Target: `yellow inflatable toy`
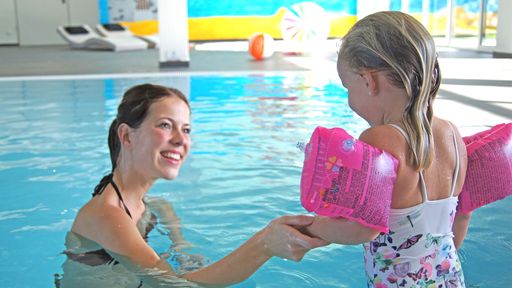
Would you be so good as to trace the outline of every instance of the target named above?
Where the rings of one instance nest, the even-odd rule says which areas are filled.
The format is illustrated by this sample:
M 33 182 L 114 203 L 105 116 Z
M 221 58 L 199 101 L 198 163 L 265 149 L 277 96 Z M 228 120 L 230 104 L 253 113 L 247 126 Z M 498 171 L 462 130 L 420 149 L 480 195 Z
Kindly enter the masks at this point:
M 281 28 L 281 24 L 284 14 L 290 11 L 281 6 L 273 15 L 267 16 L 223 16 L 188 18 L 189 34 L 189 41 L 196 41 L 227 40 L 246 40 L 256 32 L 260 32 L 268 34 L 275 39 L 282 39 Z M 344 36 L 348 30 L 356 21 L 356 15 L 330 15 L 330 27 L 329 38 L 340 38 Z M 146 21 L 128 22 L 121 22 L 121 24 L 129 29 L 134 35 L 150 35 L 158 33 L 158 20 L 144 20 Z

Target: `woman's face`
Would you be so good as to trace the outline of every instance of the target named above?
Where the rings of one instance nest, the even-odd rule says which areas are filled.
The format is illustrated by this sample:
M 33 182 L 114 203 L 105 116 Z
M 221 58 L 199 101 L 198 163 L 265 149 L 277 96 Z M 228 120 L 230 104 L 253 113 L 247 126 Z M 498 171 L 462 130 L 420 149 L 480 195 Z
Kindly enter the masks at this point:
M 140 172 L 145 174 L 154 179 L 162 178 L 170 180 L 177 177 L 181 166 L 184 162 L 189 152 L 191 144 L 190 133 L 191 129 L 190 118 L 190 111 L 186 103 L 176 96 L 165 97 L 151 104 L 146 117 L 139 127 L 134 130 L 133 144 L 132 149 L 134 163 L 138 168 Z

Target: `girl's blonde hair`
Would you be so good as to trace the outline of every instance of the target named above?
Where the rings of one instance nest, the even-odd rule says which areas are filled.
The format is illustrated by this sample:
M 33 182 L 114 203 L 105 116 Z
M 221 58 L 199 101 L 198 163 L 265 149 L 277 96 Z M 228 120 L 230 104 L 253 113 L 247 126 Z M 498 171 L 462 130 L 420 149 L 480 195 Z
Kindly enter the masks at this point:
M 429 33 L 418 20 L 407 14 L 395 11 L 386 11 L 369 15 L 356 23 L 343 38 L 338 58 L 338 64 L 342 60 L 357 72 L 364 70 L 384 71 L 389 79 L 394 85 L 405 89 L 409 98 L 403 117 L 403 125 L 409 137 L 412 154 L 408 158 L 412 166 L 418 171 L 429 167 L 432 162 L 433 154 L 431 146 L 433 140 L 431 123 L 433 115 L 433 101 L 439 88 L 441 77 L 434 41 Z

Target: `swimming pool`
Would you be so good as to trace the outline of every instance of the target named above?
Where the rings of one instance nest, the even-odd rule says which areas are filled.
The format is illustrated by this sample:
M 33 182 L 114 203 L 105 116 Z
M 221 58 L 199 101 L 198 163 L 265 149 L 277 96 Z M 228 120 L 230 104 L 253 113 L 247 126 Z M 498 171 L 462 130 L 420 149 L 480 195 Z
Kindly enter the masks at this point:
M 151 192 L 172 202 L 177 213 L 181 218 L 185 238 L 195 245 L 190 252 L 202 254 L 209 260 L 220 259 L 275 217 L 285 214 L 305 212 L 299 202 L 299 182 L 303 155 L 294 147 L 297 141 L 306 140 L 316 125 L 343 127 L 355 135 L 367 127 L 365 122 L 352 113 L 346 104 L 346 93 L 337 80 L 307 72 L 224 75 L 174 75 L 134 78 L 26 80 L 0 81 L 0 180 L 2 184 L 0 196 L 0 272 L 3 287 L 53 287 L 54 273 L 62 273 L 64 238 L 78 209 L 91 197 L 92 188 L 110 167 L 106 137 L 107 130 L 121 96 L 128 87 L 145 82 L 176 86 L 189 94 L 193 111 L 192 153 L 176 181 L 157 183 Z M 510 197 L 475 212 L 468 236 L 460 252 L 468 287 L 508 287 L 512 281 L 512 232 L 509 213 L 512 201 Z M 330 246 L 311 251 L 300 264 L 273 258 L 247 281 L 234 287 L 364 287 L 362 248 L 358 246 Z M 158 251 L 167 251 L 165 236 L 152 232 L 149 242 Z

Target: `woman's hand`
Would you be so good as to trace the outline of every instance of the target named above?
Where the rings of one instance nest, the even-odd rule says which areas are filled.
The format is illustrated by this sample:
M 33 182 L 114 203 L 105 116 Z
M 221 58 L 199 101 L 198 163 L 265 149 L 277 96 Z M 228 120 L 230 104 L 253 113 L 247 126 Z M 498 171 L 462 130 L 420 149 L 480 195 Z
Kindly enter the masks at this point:
M 200 270 L 185 274 L 183 277 L 197 283 L 221 285 L 229 285 L 243 281 L 253 274 L 257 269 L 272 257 L 276 256 L 297 261 L 301 260 L 308 251 L 314 248 L 329 244 L 318 238 L 314 238 L 299 232 L 299 229 L 303 229 L 312 223 L 314 217 L 303 215 L 296 216 L 284 216 L 274 220 L 238 248 L 225 257 L 214 263 Z
M 276 256 L 296 261 L 300 261 L 309 250 L 329 244 L 329 243 L 319 238 L 309 236 L 299 231 L 302 230 L 313 222 L 314 218 L 313 216 L 301 215 L 295 215 L 293 216 L 283 216 L 274 220 L 266 227 L 260 233 L 266 253 L 270 256 Z

